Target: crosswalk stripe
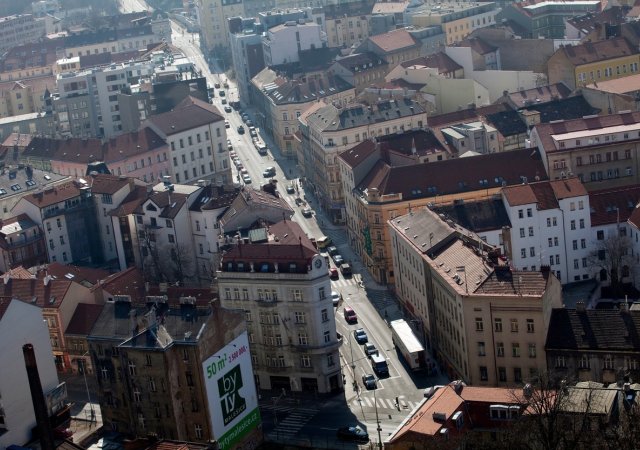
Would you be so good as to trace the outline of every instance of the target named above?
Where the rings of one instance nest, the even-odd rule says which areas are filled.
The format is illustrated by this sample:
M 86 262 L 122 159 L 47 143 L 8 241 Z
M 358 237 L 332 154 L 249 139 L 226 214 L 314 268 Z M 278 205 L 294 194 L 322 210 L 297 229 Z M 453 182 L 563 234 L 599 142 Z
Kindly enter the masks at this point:
M 375 407 L 373 397 L 362 395 L 359 401 L 357 398 L 352 401 L 352 405 L 355 407 L 362 405 L 363 407 L 367 407 L 371 408 Z M 398 409 L 395 403 L 395 399 L 391 398 L 376 398 L 379 409 Z M 412 401 L 401 400 L 401 406 L 406 404 L 410 410 L 414 409 L 420 402 Z

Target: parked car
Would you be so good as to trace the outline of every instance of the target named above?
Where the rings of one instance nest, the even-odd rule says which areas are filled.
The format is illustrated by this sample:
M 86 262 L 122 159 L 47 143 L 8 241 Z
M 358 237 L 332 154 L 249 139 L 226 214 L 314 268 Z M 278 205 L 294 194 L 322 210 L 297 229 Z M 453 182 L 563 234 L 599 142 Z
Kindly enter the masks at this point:
M 351 275 L 352 275 L 352 270 L 350 265 L 346 263 L 342 263 L 340 266 L 340 270 L 343 275 L 343 276 L 347 277 Z
M 359 328 L 355 330 L 354 330 L 353 334 L 355 339 L 358 344 L 364 344 L 368 342 L 368 337 L 364 329 L 363 328 Z
M 309 218 L 312 217 L 312 213 L 313 213 L 312 209 L 307 207 L 308 208 L 304 208 L 301 213 L 305 218 Z
M 334 267 L 330 267 L 329 270 L 329 277 L 332 279 L 337 279 L 339 278 L 339 274 L 338 270 Z
M 364 351 L 366 355 L 370 358 L 373 354 L 377 355 L 379 354 L 378 350 L 373 343 L 368 343 L 364 344 Z
M 340 300 L 341 300 L 341 294 L 335 291 L 332 291 L 331 293 L 332 303 L 333 301 L 333 306 L 338 306 Z
M 246 123 L 249 119 L 249 118 L 248 114 L 244 113 L 243 115 L 242 113 L 241 119 L 242 117 L 242 121 Z
M 253 127 L 251 127 L 249 131 L 250 132 L 250 136 L 255 137 L 259 136 L 257 134 L 257 130 Z
M 248 175 L 243 175 L 242 179 L 245 184 L 251 184 L 252 182 L 252 180 L 250 176 Z
M 221 100 L 221 104 L 226 105 L 227 103 L 227 102 L 226 98 L 222 98 Z
M 246 123 L 248 127 L 252 127 L 253 126 L 253 122 L 249 119 L 247 119 Z
M 357 323 L 358 319 L 357 320 L 357 315 L 353 309 L 351 307 L 345 306 L 344 309 L 344 317 L 347 323 Z
M 288 184 L 286 188 L 286 192 L 289 194 L 293 194 L 295 192 L 295 188 L 293 184 Z
M 271 166 L 269 167 L 268 167 L 264 170 L 263 175 L 266 177 L 272 177 L 276 175 L 276 168 L 272 166 Z
M 241 135 L 245 133 L 245 130 L 243 126 L 241 125 L 237 127 L 237 133 Z
M 362 376 L 362 381 L 364 386 L 369 390 L 376 389 L 376 379 L 374 375 L 372 374 L 366 374 Z
M 214 87 L 217 89 L 221 88 L 220 87 L 220 83 L 216 83 L 218 82 L 214 83 Z
M 369 437 L 368 433 L 359 426 L 346 426 L 338 429 L 336 433 L 337 438 L 342 440 L 359 442 L 360 443 L 365 443 L 369 441 Z
M 232 112 L 232 108 L 231 107 L 227 105 L 227 106 L 224 107 L 224 111 L 228 113 L 231 113 Z
M 226 94 L 224 90 L 220 90 L 219 92 L 219 96 L 221 97 L 225 97 Z
M 224 121 L 225 127 L 226 128 L 228 128 L 226 129 L 230 128 L 230 124 L 228 120 L 226 120 Z
M 334 256 L 333 254 L 333 260 L 336 265 L 336 266 L 340 266 L 344 261 L 343 257 L 339 254 L 335 254 Z
M 331 246 L 327 248 L 327 252 L 332 256 L 338 253 L 338 251 L 337 247 L 333 246 Z

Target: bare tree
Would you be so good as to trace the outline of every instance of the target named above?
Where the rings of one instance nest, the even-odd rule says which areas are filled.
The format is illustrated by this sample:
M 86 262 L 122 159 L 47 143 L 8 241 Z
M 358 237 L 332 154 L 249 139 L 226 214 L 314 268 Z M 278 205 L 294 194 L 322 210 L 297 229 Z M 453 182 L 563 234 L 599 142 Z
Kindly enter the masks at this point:
M 140 245 L 142 250 L 143 258 L 142 262 L 145 279 L 154 281 L 156 284 L 163 281 L 166 279 L 163 272 L 160 257 L 153 233 L 145 230 L 143 235 L 141 236 Z
M 632 244 L 631 239 L 625 235 L 621 235 L 619 230 L 616 234 L 609 236 L 597 241 L 595 248 L 591 253 L 589 257 L 591 266 L 599 269 L 599 277 L 601 281 L 609 281 L 612 296 L 616 298 L 624 297 L 623 278 L 629 276 L 629 268 L 632 267 L 633 259 L 629 250 Z
M 194 262 L 193 257 L 190 253 L 188 248 L 183 245 L 177 243 L 166 245 L 163 251 L 163 256 L 161 267 L 166 279 L 170 281 L 176 281 L 183 285 L 184 285 L 185 279 L 191 279 L 194 275 Z

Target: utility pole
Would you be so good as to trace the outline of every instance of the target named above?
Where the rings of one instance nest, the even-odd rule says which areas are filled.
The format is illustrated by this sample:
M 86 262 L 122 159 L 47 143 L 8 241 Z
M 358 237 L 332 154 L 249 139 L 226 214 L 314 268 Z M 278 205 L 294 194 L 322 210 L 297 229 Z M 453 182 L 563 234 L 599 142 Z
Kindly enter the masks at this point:
M 374 387 L 374 400 L 376 416 L 377 429 L 378 437 L 378 446 L 379 450 L 382 450 L 382 444 L 381 431 L 382 431 L 379 418 L 378 411 L 376 395 L 377 386 L 375 389 Z

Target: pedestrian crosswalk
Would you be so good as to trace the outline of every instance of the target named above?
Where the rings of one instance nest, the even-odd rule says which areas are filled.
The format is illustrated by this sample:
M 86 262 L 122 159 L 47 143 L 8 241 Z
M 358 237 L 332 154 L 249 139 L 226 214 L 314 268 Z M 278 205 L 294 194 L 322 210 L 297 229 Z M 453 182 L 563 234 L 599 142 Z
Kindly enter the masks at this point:
M 347 278 L 343 278 L 341 277 L 340 279 L 334 280 L 331 281 L 332 287 L 333 289 L 338 288 L 338 290 L 341 288 L 349 288 L 353 287 L 354 288 L 358 287 L 358 282 L 355 277 Z
M 309 408 L 294 408 L 281 420 L 276 420 L 277 424 L 273 430 L 268 433 L 271 438 L 281 441 L 285 439 L 293 438 L 304 426 L 308 422 L 318 413 L 319 409 Z M 279 411 L 276 408 L 276 417 Z
M 374 404 L 374 397 L 364 394 L 357 398 L 352 401 L 352 406 L 357 407 L 364 407 L 375 408 L 376 404 L 378 409 L 387 409 L 398 410 L 394 399 L 382 398 L 377 397 Z M 405 410 L 409 411 L 415 408 L 420 402 L 404 400 L 405 399 L 400 399 L 400 404 L 401 410 Z

